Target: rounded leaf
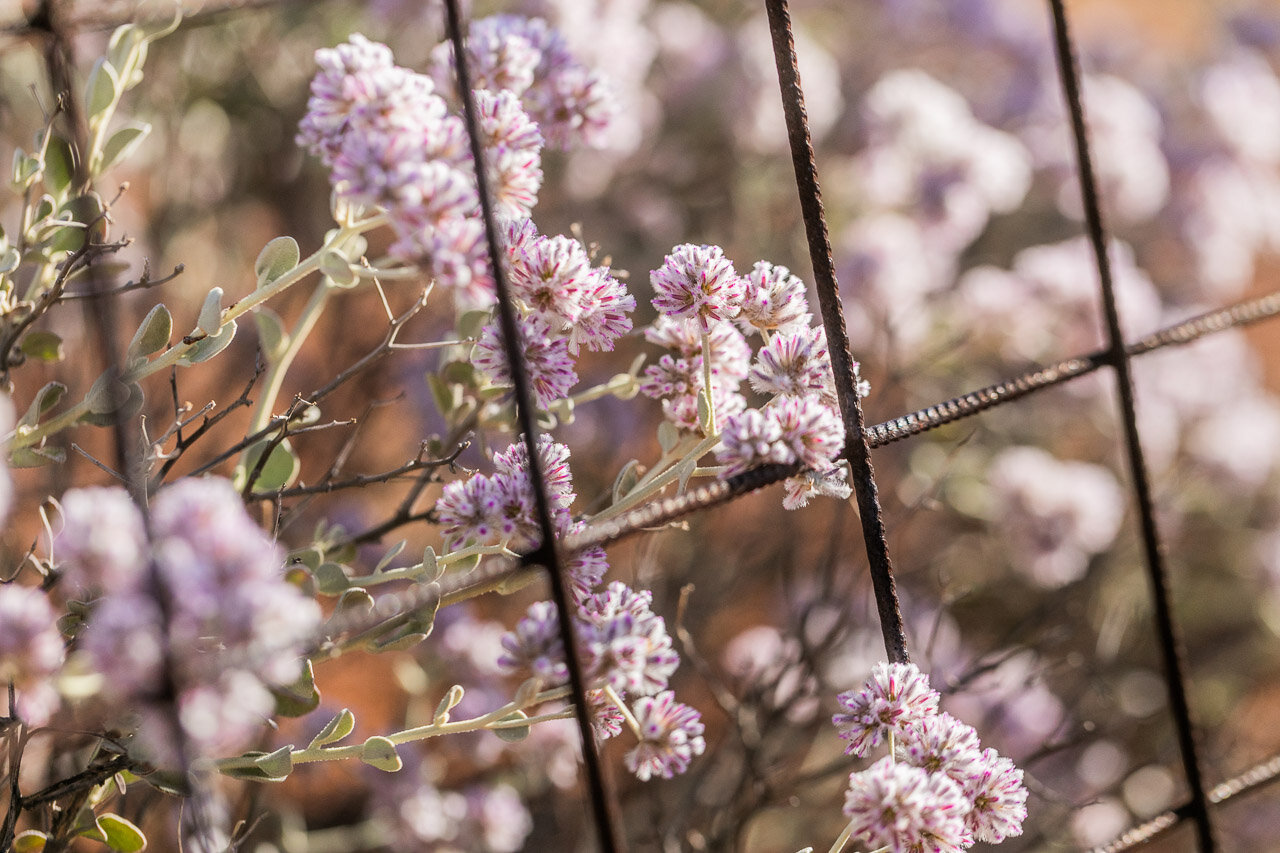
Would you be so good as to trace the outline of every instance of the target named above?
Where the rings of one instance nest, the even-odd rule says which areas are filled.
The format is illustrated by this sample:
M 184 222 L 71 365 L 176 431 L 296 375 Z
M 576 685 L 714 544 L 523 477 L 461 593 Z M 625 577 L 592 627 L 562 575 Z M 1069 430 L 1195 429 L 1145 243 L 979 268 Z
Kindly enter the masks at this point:
M 363 744 L 360 757 L 363 762 L 377 769 L 387 772 L 397 772 L 402 768 L 403 763 L 398 754 L 394 743 L 385 737 L 375 736 L 370 738 Z
M 293 749 L 289 744 L 271 753 L 259 756 L 254 759 L 254 765 L 262 772 L 265 779 L 272 781 L 282 781 L 289 775 L 293 768 L 293 764 L 291 756 Z
M 86 88 L 85 104 L 88 117 L 91 123 L 105 113 L 115 102 L 119 85 L 118 72 L 106 58 L 100 58 L 95 64 L 90 74 Z
M 277 362 L 283 356 L 289 345 L 290 338 L 279 315 L 266 306 L 259 306 L 254 313 L 254 317 L 258 332 L 259 340 L 259 345 L 266 359 L 271 362 Z
M 528 737 L 531 727 L 527 725 L 511 725 L 518 721 L 527 719 L 527 715 L 522 711 L 516 711 L 496 721 L 497 723 L 507 724 L 500 727 L 495 726 L 490 729 L 501 739 L 507 742 L 518 742 Z
M 105 837 L 105 842 L 111 849 L 120 853 L 139 853 L 147 848 L 147 839 L 140 829 L 122 816 L 112 813 L 101 814 L 97 819 L 97 824 Z
M 288 487 L 294 482 L 300 470 L 300 460 L 286 439 L 275 444 L 270 450 L 266 461 L 259 470 L 259 462 L 262 455 L 273 442 L 266 439 L 252 445 L 246 452 L 242 466 L 238 468 L 233 482 L 238 490 L 243 490 L 247 484 L 251 491 L 270 492 Z M 252 483 L 247 482 L 249 477 L 256 475 Z
M 128 351 L 131 356 L 148 356 L 167 346 L 172 332 L 172 317 L 166 306 L 161 303 L 153 307 L 142 321 L 129 345 Z
M 258 281 L 259 287 L 270 283 L 297 266 L 300 259 L 300 251 L 296 240 L 288 236 L 281 236 L 270 241 L 261 251 L 255 262 L 255 271 Z
M 177 360 L 177 364 L 188 366 L 206 361 L 216 356 L 230 344 L 236 333 L 237 325 L 235 321 L 231 321 L 222 326 L 222 330 L 215 335 L 211 335 L 192 344 L 186 355 Z
M 101 155 L 101 162 L 96 166 L 99 173 L 104 172 L 131 155 L 149 134 L 151 130 L 151 124 L 143 122 L 134 122 L 119 129 L 112 134 L 104 145 Z
M 344 708 L 339 714 L 329 721 L 311 741 L 308 748 L 314 748 L 338 742 L 350 735 L 355 728 L 355 719 L 353 713 L 348 709 Z
M 207 294 L 197 320 L 197 328 L 209 335 L 214 335 L 218 333 L 221 327 L 221 323 L 223 288 L 214 286 Z
M 358 276 L 348 260 L 339 253 L 332 251 L 327 251 L 320 257 L 320 271 L 325 276 L 336 286 L 346 288 L 354 286 L 359 280 Z

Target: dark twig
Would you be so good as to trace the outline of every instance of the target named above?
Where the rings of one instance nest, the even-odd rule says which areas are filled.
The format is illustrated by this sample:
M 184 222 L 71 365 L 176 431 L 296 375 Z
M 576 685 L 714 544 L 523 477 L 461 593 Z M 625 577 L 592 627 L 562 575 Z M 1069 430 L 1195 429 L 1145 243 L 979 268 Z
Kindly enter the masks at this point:
M 472 90 L 457 0 L 445 0 L 448 33 L 453 49 L 455 67 L 476 175 L 480 209 L 483 219 L 497 298 L 497 311 L 513 382 L 517 422 L 523 435 L 528 458 L 528 472 L 533 485 L 535 512 L 541 537 L 540 545 L 524 560 L 526 565 L 538 564 L 546 568 L 553 600 L 557 608 L 561 638 L 563 643 L 592 806 L 601 849 L 606 853 L 625 848 L 614 818 L 590 720 L 583 665 L 574 634 L 571 601 L 562 570 L 538 446 L 532 395 L 513 303 L 506 278 L 487 178 L 474 94 Z
M 864 418 L 857 392 L 857 380 L 835 276 L 830 242 L 817 177 L 816 160 L 808 127 L 787 0 L 765 0 L 768 15 L 792 157 L 818 297 L 834 375 L 836 392 L 844 425 L 844 456 L 849 462 L 862 525 L 872 581 L 887 655 L 892 662 L 908 662 L 909 656 L 870 454 L 864 431 Z
M 184 264 L 177 264 L 170 274 L 157 279 L 150 278 L 149 268 L 144 266 L 144 271 L 138 279 L 108 290 L 64 293 L 60 296 L 62 301 L 68 301 L 86 299 L 98 299 L 108 297 L 115 297 L 132 291 L 149 289 L 171 282 L 185 272 Z
M 1108 336 L 1107 360 L 1116 371 L 1116 382 L 1129 468 L 1139 513 L 1141 534 L 1152 595 L 1159 644 L 1184 772 L 1191 791 L 1191 809 L 1201 853 L 1211 853 L 1217 849 L 1200 763 L 1186 688 L 1185 666 L 1181 657 L 1178 631 L 1172 609 L 1169 583 L 1155 517 L 1154 506 L 1138 430 L 1129 356 L 1124 346 L 1108 255 L 1105 229 L 1094 175 L 1079 80 L 1080 73 L 1069 31 L 1063 0 L 1050 0 L 1059 73 L 1070 115 L 1088 235 L 1094 253 Z

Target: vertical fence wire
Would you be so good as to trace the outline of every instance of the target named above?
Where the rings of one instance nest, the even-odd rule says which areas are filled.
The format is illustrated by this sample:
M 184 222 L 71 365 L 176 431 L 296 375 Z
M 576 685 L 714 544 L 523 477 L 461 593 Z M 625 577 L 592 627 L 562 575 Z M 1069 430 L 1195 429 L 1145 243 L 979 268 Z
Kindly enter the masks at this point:
M 1081 92 L 1078 61 L 1070 35 L 1063 0 L 1049 0 L 1053 20 L 1054 42 L 1060 80 L 1069 112 L 1089 241 L 1094 254 L 1108 337 L 1107 360 L 1114 369 L 1128 463 L 1140 520 L 1141 533 L 1171 711 L 1174 720 L 1183 768 L 1191 794 L 1190 809 L 1200 851 L 1210 853 L 1218 849 L 1199 760 L 1187 694 L 1185 668 L 1180 652 L 1178 632 L 1172 609 L 1169 581 L 1154 513 L 1154 506 L 1138 431 L 1129 356 L 1124 346 L 1107 251 L 1106 234 L 1093 170 Z
M 857 380 L 835 275 L 831 246 L 817 176 L 816 162 L 799 75 L 798 63 L 787 0 L 765 0 L 790 147 L 810 255 L 844 429 L 844 456 L 850 465 L 882 633 L 889 661 L 904 663 L 910 660 L 886 537 L 886 532 L 864 427 L 864 418 L 857 390 Z
M 480 209 L 484 223 L 490 264 L 497 297 L 497 312 L 514 387 L 517 421 L 528 457 L 528 471 L 534 494 L 536 515 L 541 537 L 539 545 L 522 559 L 524 566 L 540 565 L 547 570 L 553 601 L 557 609 L 560 635 L 564 649 L 593 815 L 602 852 L 608 853 L 625 848 L 617 829 L 591 724 L 583 662 L 574 636 L 573 611 L 563 574 L 538 445 L 530 381 L 523 353 L 523 344 L 507 282 L 488 183 L 477 110 L 469 70 L 457 0 L 445 0 L 446 23 L 454 55 L 455 68 L 476 175 Z

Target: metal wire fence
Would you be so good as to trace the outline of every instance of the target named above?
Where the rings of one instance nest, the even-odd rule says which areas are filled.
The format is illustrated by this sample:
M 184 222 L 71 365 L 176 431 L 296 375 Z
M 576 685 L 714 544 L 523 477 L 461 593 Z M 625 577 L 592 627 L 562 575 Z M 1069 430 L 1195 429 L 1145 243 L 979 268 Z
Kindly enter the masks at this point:
M 1206 779 L 1200 759 L 1176 614 L 1170 602 L 1169 580 L 1139 435 L 1130 371 L 1131 359 L 1280 315 L 1280 292 L 1191 318 L 1128 344 L 1122 339 L 1107 249 L 1107 233 L 1095 185 L 1078 61 L 1063 0 L 1047 0 L 1047 11 L 1053 25 L 1058 71 L 1070 116 L 1087 231 L 1098 275 L 1098 296 L 1106 321 L 1108 345 L 1100 351 L 1080 354 L 878 424 L 865 425 L 833 263 L 787 0 L 765 0 L 799 201 L 843 419 L 845 443 L 886 654 L 891 661 L 908 662 L 910 657 L 870 451 L 996 408 L 1105 368 L 1115 371 L 1121 429 L 1144 546 L 1145 566 L 1156 622 L 1156 643 L 1160 651 L 1182 768 L 1190 794 L 1187 801 L 1097 848 L 1095 853 L 1111 853 L 1138 848 L 1188 823 L 1192 825 L 1200 851 L 1219 850 L 1215 829 L 1215 807 L 1258 790 L 1280 778 L 1280 756 L 1271 757 L 1238 776 L 1216 784 Z M 490 563 L 463 578 L 447 578 L 392 597 L 396 610 L 407 612 L 449 601 L 508 580 L 515 574 L 545 569 L 560 619 L 595 825 L 601 850 L 623 850 L 627 847 L 592 737 L 582 664 L 572 637 L 573 621 L 561 568 L 565 554 L 631 537 L 659 525 L 720 506 L 798 473 L 796 466 L 767 466 L 648 504 L 558 540 L 552 523 L 537 445 L 537 426 L 511 298 L 508 291 L 487 181 L 462 34 L 464 27 L 457 0 L 443 0 L 475 162 L 504 339 L 514 382 L 517 417 L 534 484 L 542 545 L 515 564 Z M 108 28 L 118 23 L 105 5 L 63 22 L 69 29 Z M 327 632 L 358 633 L 385 616 L 353 615 L 327 625 Z M 267 4 L 240 0 L 208 6 L 207 16 Z M 17 37 L 39 28 L 45 19 L 34 17 L 5 31 Z

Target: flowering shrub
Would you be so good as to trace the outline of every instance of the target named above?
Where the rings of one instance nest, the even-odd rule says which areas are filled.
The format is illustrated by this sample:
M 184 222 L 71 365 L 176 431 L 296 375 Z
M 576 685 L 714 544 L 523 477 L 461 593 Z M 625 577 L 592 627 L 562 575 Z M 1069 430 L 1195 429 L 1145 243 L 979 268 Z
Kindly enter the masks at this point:
M 797 253 L 767 29 L 760 14 L 674 0 L 523 0 L 477 4 L 462 49 L 474 90 L 463 93 L 437 9 L 386 1 L 350 15 L 316 7 L 301 21 L 273 12 L 246 42 L 175 22 L 119 26 L 84 79 L 40 112 L 8 90 L 40 74 L 0 54 L 14 170 L 0 213 L 0 518 L 7 518 L 0 628 L 11 795 L 0 847 L 61 850 L 78 837 L 121 850 L 165 848 L 556 850 L 587 834 L 584 818 L 555 807 L 576 794 L 582 750 L 599 750 L 634 844 L 666 849 L 792 849 L 824 838 L 889 852 L 1097 844 L 1178 803 L 1147 621 L 1106 394 L 1086 379 L 970 426 L 946 427 L 876 458 L 913 664 L 886 663 L 857 558 L 829 530 L 853 491 L 830 348 Z M 1103 345 L 1073 160 L 1043 22 L 1012 1 L 875 2 L 853 16 L 841 4 L 799 11 L 797 37 L 856 362 L 853 391 L 878 418 Z M 1133 338 L 1247 291 L 1280 241 L 1280 103 L 1274 19 L 1242 11 L 1214 30 L 1177 87 L 1111 43 L 1090 43 L 1085 88 L 1125 332 Z M 1197 657 L 1213 780 L 1250 761 L 1266 692 L 1280 671 L 1275 645 L 1280 507 L 1275 488 L 1280 409 L 1242 332 L 1137 360 L 1139 415 L 1181 596 L 1208 604 L 1187 623 Z M 631 514 L 713 482 L 732 487 L 764 466 L 781 466 L 785 491 L 687 521 Z M 1241 849 L 1268 849 L 1267 809 L 1234 827 Z M 527 446 L 515 415 L 523 370 L 541 435 Z M 653 528 L 634 549 L 591 538 L 617 524 Z M 490 236 L 516 321 L 514 347 L 504 334 Z M 566 600 L 540 588 L 536 560 L 558 563 Z M 477 176 L 486 175 L 498 232 L 488 235 Z M 147 259 L 173 254 L 185 267 L 156 277 Z M 184 798 L 174 822 L 147 789 Z M 569 727 L 581 699 L 589 745 Z

